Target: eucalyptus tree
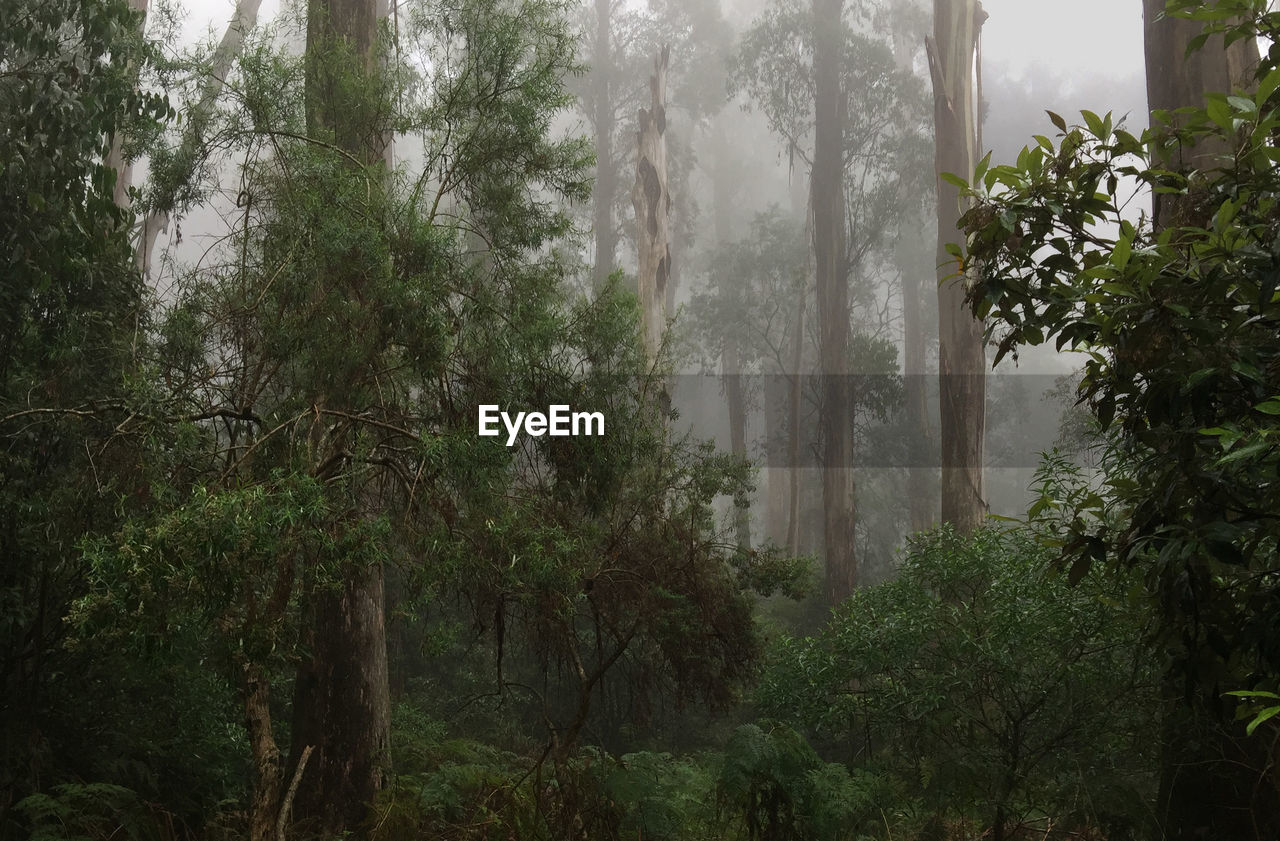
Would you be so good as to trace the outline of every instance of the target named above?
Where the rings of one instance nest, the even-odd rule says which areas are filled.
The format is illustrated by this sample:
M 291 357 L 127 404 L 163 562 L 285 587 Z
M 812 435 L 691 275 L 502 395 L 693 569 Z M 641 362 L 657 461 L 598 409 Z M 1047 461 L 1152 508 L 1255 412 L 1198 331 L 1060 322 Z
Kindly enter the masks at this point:
M 818 278 L 819 365 L 823 378 L 824 543 L 827 562 L 827 597 L 838 602 L 857 584 L 857 564 L 854 555 L 855 499 L 852 468 L 854 461 L 849 384 L 849 345 L 853 303 L 868 304 L 872 297 L 868 274 L 896 224 L 905 162 L 921 152 L 922 114 L 918 81 L 897 67 L 870 2 L 845 7 L 822 0 L 810 9 L 795 0 L 779 0 L 746 32 L 734 61 L 733 82 L 765 116 L 792 159 L 801 161 L 811 172 L 815 267 Z
M 972 278 L 957 270 L 958 239 L 957 226 L 965 207 L 956 184 L 971 178 L 982 154 L 978 118 L 980 91 L 975 90 L 975 63 L 982 24 L 988 16 L 978 0 L 934 0 L 934 35 L 926 42 L 934 97 L 935 157 L 938 251 L 939 389 L 942 480 L 941 493 L 941 519 L 964 532 L 979 527 L 987 511 L 983 485 L 983 448 L 985 433 L 985 391 L 986 357 L 982 323 L 963 305 Z
M 681 129 L 669 132 L 675 217 L 672 294 L 678 277 L 679 258 L 691 230 L 694 201 L 681 186 L 693 166 L 694 126 L 723 105 L 722 62 L 730 48 L 731 32 L 721 13 L 718 0 L 691 2 L 655 2 L 640 10 L 615 0 L 592 0 L 588 13 L 579 25 L 588 72 L 574 84 L 580 95 L 579 106 L 591 127 L 597 161 L 591 205 L 591 226 L 594 245 L 592 288 L 598 292 L 617 268 L 624 221 L 630 214 L 630 172 L 634 156 L 635 119 L 641 108 L 649 108 L 649 79 L 654 58 L 665 45 L 670 50 L 669 118 L 681 120 Z

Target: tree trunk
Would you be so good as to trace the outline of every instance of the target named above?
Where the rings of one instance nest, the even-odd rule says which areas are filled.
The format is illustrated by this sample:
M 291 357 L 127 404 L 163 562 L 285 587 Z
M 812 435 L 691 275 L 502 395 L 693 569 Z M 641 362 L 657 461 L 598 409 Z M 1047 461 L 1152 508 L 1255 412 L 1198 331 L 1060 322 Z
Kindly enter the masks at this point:
M 968 281 L 945 246 L 961 239 L 957 227 L 963 211 L 957 188 L 940 177 L 946 171 L 970 179 L 979 157 L 974 67 L 980 29 L 987 16 L 978 0 L 934 0 L 934 38 L 926 40 L 934 96 L 939 284 L 938 294 L 941 475 L 941 519 L 963 533 L 979 527 L 986 514 L 983 485 L 983 448 L 985 429 L 985 376 L 984 327 L 965 304 Z
M 803 380 L 802 376 L 806 301 L 807 293 L 807 272 L 805 282 L 800 283 L 796 302 L 794 336 L 792 346 L 792 368 L 789 380 L 788 408 L 789 412 L 788 429 L 788 463 L 789 467 L 788 506 L 788 519 L 786 539 L 788 554 L 795 556 L 800 555 L 799 524 L 801 504 L 801 481 L 803 474 L 800 466 L 801 450 L 801 432 L 803 392 Z
M 1161 744 L 1161 772 L 1156 814 L 1166 840 L 1175 841 L 1210 838 L 1270 839 L 1280 837 L 1280 800 L 1269 742 L 1259 737 L 1248 738 L 1231 714 L 1231 704 L 1216 697 L 1205 697 L 1206 688 L 1199 688 L 1187 699 L 1182 672 L 1171 669 L 1165 677 L 1166 699 Z M 1164 0 L 1144 0 L 1144 45 L 1149 109 L 1172 111 L 1182 107 L 1203 106 L 1206 93 L 1251 87 L 1259 58 L 1256 40 L 1245 38 L 1225 48 L 1220 35 L 1209 39 L 1203 47 L 1187 57 L 1187 44 L 1202 31 L 1200 22 L 1163 17 Z M 1178 144 L 1160 164 L 1178 172 L 1210 171 L 1222 165 L 1214 158 L 1231 152 L 1225 140 L 1211 137 L 1193 146 Z M 1207 220 L 1194 218 L 1193 184 L 1186 194 L 1152 195 L 1155 229 L 1185 225 L 1203 225 Z
M 1237 88 L 1251 87 L 1259 59 L 1257 41 L 1251 38 L 1242 39 L 1224 49 L 1222 36 L 1215 36 L 1191 56 L 1186 55 L 1188 44 L 1203 30 L 1200 22 L 1163 16 L 1165 0 L 1143 0 L 1145 64 L 1148 106 L 1149 110 L 1175 110 L 1182 107 L 1203 106 L 1206 92 L 1230 93 Z M 1209 170 L 1222 166 L 1213 158 L 1230 152 L 1225 142 L 1216 138 L 1202 141 L 1196 146 L 1176 145 L 1162 164 L 1176 171 Z M 1193 221 L 1186 217 L 1190 207 L 1186 196 L 1152 194 L 1153 218 L 1160 228 Z
M 931 528 L 934 520 L 934 508 L 931 490 L 932 469 L 928 464 L 931 442 L 926 381 L 926 337 L 922 307 L 923 288 L 920 275 L 916 270 L 916 243 L 920 221 L 913 212 L 899 224 L 896 264 L 899 270 L 903 313 L 905 404 L 905 423 L 908 440 L 907 451 L 907 487 L 909 528 L 912 533 Z M 895 62 L 899 70 L 908 73 L 912 72 L 913 54 L 909 33 L 895 30 L 893 41 Z
M 653 74 L 650 79 L 651 107 L 639 111 L 637 170 L 632 196 L 637 228 L 638 292 L 645 345 L 651 360 L 657 356 L 666 322 L 666 288 L 671 270 L 670 225 L 671 200 L 667 180 L 666 120 L 665 97 L 669 50 L 664 46 L 655 62 Z
M 712 185 L 714 212 L 714 231 L 716 248 L 722 253 L 730 246 L 733 196 L 735 192 L 735 173 L 729 163 L 730 146 L 722 121 L 717 121 L 713 159 Z M 742 361 L 738 341 L 731 335 L 724 340 L 721 360 L 730 432 L 730 449 L 735 456 L 746 459 L 746 405 L 742 377 Z M 746 508 L 735 511 L 735 523 L 737 542 L 740 548 L 750 548 L 750 512 Z M 718 276 L 722 295 L 729 294 L 728 284 L 740 283 L 741 279 L 731 272 L 721 271 Z M 673 303 L 670 293 L 667 300 L 669 311 Z
M 611 41 L 612 0 L 595 0 L 596 29 L 592 61 L 591 112 L 593 116 L 595 146 L 597 158 L 596 178 L 593 189 L 593 230 L 595 245 L 595 262 L 593 268 L 593 289 L 599 293 L 615 268 L 618 235 L 613 216 L 613 204 L 618 187 L 618 172 L 613 156 L 613 135 L 615 128 L 615 114 L 611 83 L 614 71 Z
M 348 564 L 341 570 L 342 582 L 334 589 L 318 588 L 312 595 L 305 641 L 307 656 L 299 666 L 295 687 L 290 767 L 297 767 L 306 746 L 315 750 L 300 782 L 294 811 L 299 822 L 325 836 L 357 830 L 374 796 L 384 785 L 388 757 L 390 708 L 385 619 L 384 570 L 378 564 L 366 567 Z M 306 92 L 308 131 L 319 136 L 331 134 L 337 146 L 367 166 L 383 165 L 389 136 L 373 124 L 376 114 L 358 86 L 331 84 L 334 77 L 356 72 L 371 80 L 378 70 L 374 60 L 377 12 L 374 0 L 311 0 L 308 12 Z M 343 41 L 355 59 L 354 68 L 337 59 L 346 52 L 332 48 Z M 317 406 L 327 403 L 326 395 L 314 395 Z
M 281 787 L 283 771 L 280 752 L 274 739 L 270 706 L 270 683 L 263 670 L 259 667 L 245 664 L 241 691 L 254 771 L 254 782 L 252 787 L 249 818 L 250 826 L 249 841 L 276 841 L 276 828 L 281 802 Z
M 826 598 L 833 604 L 851 595 L 857 580 L 857 563 L 854 543 L 855 493 L 852 468 L 853 432 L 849 383 L 850 306 L 844 243 L 845 215 L 843 187 L 843 127 L 841 117 L 840 61 L 843 29 L 842 0 L 814 0 L 815 147 L 811 181 L 814 249 L 818 303 L 819 350 L 821 377 L 820 435 L 823 449 L 823 546 L 826 569 Z
M 383 576 L 381 566 L 361 571 L 349 569 L 339 591 L 325 591 L 315 594 L 307 639 L 308 656 L 299 668 L 294 697 L 294 724 L 290 767 L 296 766 L 306 745 L 316 749 L 299 788 L 295 809 L 298 821 L 327 836 L 357 829 L 366 814 L 369 803 L 384 785 L 390 724 Z
M 232 63 L 242 50 L 246 34 L 254 28 L 262 0 L 238 0 L 232 17 L 213 55 L 210 70 L 201 87 L 199 100 L 187 115 L 181 145 L 180 159 L 189 161 L 195 167 L 194 156 L 199 153 L 207 124 L 231 70 Z M 143 219 L 134 255 L 135 265 L 143 279 L 149 275 L 156 242 L 160 233 L 169 225 L 174 196 L 156 197 L 151 209 Z

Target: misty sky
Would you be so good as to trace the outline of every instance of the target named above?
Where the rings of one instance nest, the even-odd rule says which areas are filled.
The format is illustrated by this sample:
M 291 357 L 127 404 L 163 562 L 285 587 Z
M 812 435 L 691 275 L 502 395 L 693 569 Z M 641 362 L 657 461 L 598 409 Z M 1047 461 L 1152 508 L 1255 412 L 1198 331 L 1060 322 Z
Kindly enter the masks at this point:
M 1118 77 L 1140 76 L 1143 71 L 1142 35 L 1142 4 L 1137 0 L 1072 0 L 1068 4 L 1051 0 L 983 0 L 983 5 L 990 15 L 983 32 L 983 47 L 985 60 L 1024 72 L 1033 65 L 1053 67 L 1067 80 L 1079 75 Z
M 1015 73 L 1024 73 L 1034 66 L 1053 67 L 1064 81 L 1085 76 L 1122 77 L 1140 76 L 1142 71 L 1142 16 L 1140 0 L 1072 0 L 1068 4 L 1056 0 L 982 0 L 990 16 L 984 31 L 984 56 L 990 65 L 1007 67 Z M 191 13 L 183 32 L 196 37 L 207 32 L 211 26 L 220 34 L 234 7 L 234 0 L 186 0 L 181 5 Z M 269 20 L 279 8 L 279 0 L 265 0 L 261 12 L 261 20 Z

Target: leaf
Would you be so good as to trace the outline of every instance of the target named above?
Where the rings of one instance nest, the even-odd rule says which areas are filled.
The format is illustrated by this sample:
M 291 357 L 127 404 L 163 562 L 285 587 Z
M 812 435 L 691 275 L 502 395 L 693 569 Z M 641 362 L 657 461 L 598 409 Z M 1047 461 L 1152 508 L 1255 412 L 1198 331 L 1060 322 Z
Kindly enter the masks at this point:
M 1122 236 L 1115 244 L 1111 257 L 1111 262 L 1122 270 L 1127 266 L 1132 250 L 1132 245 L 1129 239 Z
M 1050 110 L 1046 110 L 1046 113 L 1051 121 L 1057 128 L 1063 132 L 1067 132 L 1067 125 L 1064 119 L 1058 114 Z
M 1092 563 L 1092 559 L 1088 556 L 1081 556 L 1075 560 L 1068 573 L 1068 583 L 1072 586 L 1076 586 L 1087 575 Z
M 1246 735 L 1252 735 L 1257 728 L 1263 723 L 1280 713 L 1280 705 L 1264 708 L 1246 727 Z
M 1280 87 L 1280 66 L 1269 71 L 1258 84 L 1258 88 L 1255 97 L 1255 102 L 1260 110 L 1263 107 L 1277 87 Z
M 951 172 L 942 172 L 940 176 L 942 180 L 963 190 L 969 187 L 968 182 L 963 178 Z
M 1080 112 L 1090 132 L 1096 137 L 1100 139 L 1105 138 L 1104 125 L 1103 119 L 1094 112 L 1086 109 Z

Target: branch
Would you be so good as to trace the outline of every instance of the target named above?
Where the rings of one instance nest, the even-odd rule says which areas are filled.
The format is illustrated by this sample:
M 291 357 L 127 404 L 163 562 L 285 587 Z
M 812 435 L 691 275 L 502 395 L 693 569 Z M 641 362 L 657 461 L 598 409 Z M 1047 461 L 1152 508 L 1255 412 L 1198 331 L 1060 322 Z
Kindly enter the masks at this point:
M 303 772 L 314 746 L 308 745 L 303 749 L 293 776 L 284 798 L 282 802 L 276 825 L 276 833 L 277 841 L 285 841 L 285 831 L 294 798 L 302 776 Z

